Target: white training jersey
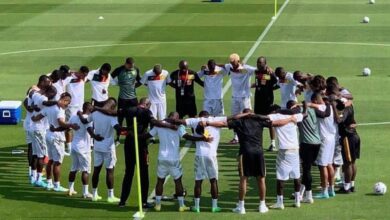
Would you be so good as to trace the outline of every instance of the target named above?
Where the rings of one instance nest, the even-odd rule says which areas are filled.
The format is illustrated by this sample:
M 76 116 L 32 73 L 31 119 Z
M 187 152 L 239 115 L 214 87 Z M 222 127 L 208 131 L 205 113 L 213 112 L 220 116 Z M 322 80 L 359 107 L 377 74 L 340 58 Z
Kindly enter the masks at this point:
M 295 80 L 294 81 L 293 74 L 289 72 L 286 74 L 285 81 L 283 82 L 281 82 L 279 78 L 277 84 L 278 84 L 280 88 L 281 98 L 281 106 L 282 108 L 286 108 L 286 105 L 288 101 L 292 100 L 297 101 L 297 98 L 295 94 L 296 88 L 296 87 L 299 83 Z
M 92 94 L 92 98 L 97 101 L 100 102 L 106 101 L 108 98 L 108 88 L 110 83 L 111 77 L 109 73 L 107 77 L 106 77 L 99 74 L 100 69 L 94 70 L 93 70 L 89 72 L 86 78 L 91 82 Z
M 26 110 L 26 112 L 25 119 L 23 123 L 23 127 L 25 131 L 29 131 L 31 130 L 31 126 L 32 120 L 31 121 L 32 113 Z M 29 95 L 26 96 L 27 100 L 27 105 L 30 106 L 31 106 L 32 102 L 32 100 L 29 96 Z
M 276 133 L 279 144 L 279 149 L 298 149 L 299 147 L 298 132 L 298 128 L 296 124 L 292 122 L 291 122 L 283 126 L 277 127 L 275 127 L 275 129 Z M 277 113 L 278 114 L 272 114 L 268 115 L 271 121 L 274 121 L 286 119 L 292 116 L 290 115 L 285 115 Z M 302 122 L 303 118 L 303 114 L 296 114 L 294 115 L 297 120 L 297 122 Z
M 94 134 L 99 135 L 105 139 L 101 141 L 94 140 L 94 150 L 101 152 L 110 152 L 115 148 L 114 139 L 114 126 L 118 124 L 117 118 L 112 116 L 109 116 L 97 111 L 94 111 L 88 118 L 88 122 L 93 122 L 94 128 Z
M 93 126 L 91 122 L 87 124 L 83 124 L 80 120 L 78 115 L 72 115 L 69 121 L 70 124 L 77 124 L 80 128 L 77 130 L 73 130 L 72 148 L 75 152 L 84 153 L 90 152 L 90 147 L 92 143 L 90 143 L 90 136 L 87 130 L 88 127 L 92 127 Z M 83 115 L 84 118 L 88 118 L 88 115 Z
M 168 71 L 164 70 L 162 70 L 161 74 L 157 75 L 152 71 L 154 70 L 150 70 L 145 73 L 141 79 L 141 83 L 148 86 L 148 94 L 149 98 L 152 103 L 165 103 L 166 101 L 166 85 L 170 83 L 171 81 Z
M 65 111 L 57 105 L 52 105 L 54 106 L 46 107 L 40 113 L 47 119 L 49 126 L 54 126 L 52 127 L 56 128 L 60 127 L 58 120 L 61 119 L 65 120 Z M 46 134 L 50 137 L 52 137 L 62 141 L 65 141 L 65 134 L 62 130 L 62 132 L 51 132 L 49 128 Z
M 54 100 L 56 100 L 56 101 L 60 99 L 61 94 L 63 94 L 66 90 L 67 85 L 69 84 L 72 78 L 73 77 L 68 77 L 64 79 L 62 79 L 64 80 L 60 79 L 55 83 L 53 83 L 53 86 L 56 88 L 57 92 L 55 98 L 54 96 Z
M 311 98 L 314 93 L 310 88 L 308 88 L 304 90 L 304 99 L 306 103 L 311 103 L 311 101 L 312 103 Z
M 334 116 L 333 108 L 329 109 L 331 110 L 330 116 L 325 118 L 318 118 L 319 123 L 320 133 L 321 139 L 332 137 L 337 134 L 337 124 L 335 123 Z M 326 109 L 326 105 L 324 104 L 322 105 L 320 105 L 319 110 L 321 111 L 325 111 Z
M 230 75 L 231 79 L 232 87 L 232 97 L 235 98 L 247 98 L 251 96 L 251 91 L 250 93 L 251 85 L 251 78 L 254 73 L 256 69 L 256 68 L 252 67 L 248 65 L 244 65 L 239 67 L 237 72 L 233 72 L 231 64 L 226 64 L 224 68 L 226 72 Z
M 84 79 L 80 79 L 77 77 L 73 75 L 67 87 L 67 91 L 71 96 L 71 102 L 69 106 L 82 110 L 82 108 L 84 101 L 84 93 L 85 81 Z
M 208 126 L 204 128 L 204 134 L 199 134 L 195 133 L 194 136 L 199 137 L 203 136 L 213 137 L 213 142 L 197 141 L 196 144 L 196 153 L 195 151 L 196 156 L 202 156 L 213 157 L 217 156 L 217 151 L 220 139 L 220 134 L 221 128 L 210 126 Z M 217 122 L 225 122 L 227 121 L 227 117 L 211 117 L 211 116 L 207 118 L 192 118 L 186 119 L 186 123 L 187 125 L 195 130 L 198 125 L 200 121 Z
M 215 69 L 215 73 L 210 73 L 210 71 L 208 70 L 201 70 L 198 74 L 199 77 L 204 79 L 204 99 L 222 99 L 223 97 L 222 91 L 223 83 L 223 79 L 227 74 L 227 72 L 223 68 L 216 66 Z
M 32 103 L 33 105 L 38 107 L 40 110 L 39 112 L 34 111 L 32 114 L 32 116 L 36 116 L 36 115 L 40 114 L 45 107 L 42 103 L 49 100 L 48 99 L 48 98 L 38 92 L 34 92 L 34 93 L 32 96 Z M 35 122 L 31 121 L 31 130 L 38 130 L 43 131 L 41 130 L 46 130 L 49 128 L 48 123 L 46 118 L 42 118 L 41 120 Z
M 177 130 L 173 130 L 168 128 L 154 127 L 149 132 L 150 135 L 154 137 L 158 136 L 160 142 L 159 145 L 159 151 L 158 160 L 168 160 L 173 161 L 180 160 L 180 138 L 184 136 L 187 133 L 184 126 L 179 126 Z

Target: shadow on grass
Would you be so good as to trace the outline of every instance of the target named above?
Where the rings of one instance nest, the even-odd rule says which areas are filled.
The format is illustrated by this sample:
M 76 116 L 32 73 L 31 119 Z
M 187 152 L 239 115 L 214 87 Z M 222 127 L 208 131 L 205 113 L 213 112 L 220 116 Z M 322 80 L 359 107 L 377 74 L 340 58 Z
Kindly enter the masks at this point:
M 11 150 L 17 148 L 26 149 L 25 144 L 16 146 L 1 148 L 0 153 L 0 167 L 5 169 L 1 169 L 2 175 L 0 182 L 0 197 L 6 200 L 27 201 L 42 204 L 46 204 L 55 205 L 73 208 L 86 209 L 105 209 L 108 211 L 116 211 L 129 212 L 128 208 L 124 209 L 118 208 L 116 204 L 111 204 L 104 202 L 93 203 L 89 200 L 83 199 L 79 196 L 73 197 L 71 198 L 66 196 L 65 193 L 58 193 L 51 191 L 46 191 L 45 189 L 33 186 L 29 184 L 27 172 L 27 153 L 15 155 L 11 155 Z M 67 178 L 67 173 L 63 173 L 62 177 L 64 183 Z

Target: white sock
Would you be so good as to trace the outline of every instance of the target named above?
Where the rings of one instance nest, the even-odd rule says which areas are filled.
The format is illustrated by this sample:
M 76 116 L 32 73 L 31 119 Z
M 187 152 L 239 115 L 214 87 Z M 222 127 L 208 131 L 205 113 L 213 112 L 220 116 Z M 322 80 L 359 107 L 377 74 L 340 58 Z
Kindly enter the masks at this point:
M 52 179 L 47 179 L 47 184 L 49 185 L 53 184 Z
M 217 208 L 218 206 L 218 199 L 212 199 L 212 208 Z
M 88 189 L 88 185 L 83 185 L 83 195 L 85 195 L 89 194 Z
M 156 205 L 160 205 L 161 203 L 162 196 L 158 196 L 154 197 L 156 198 Z
M 67 147 L 68 149 L 69 154 L 71 151 L 72 145 L 71 147 L 71 142 L 67 143 L 66 144 Z
M 74 182 L 69 182 L 69 191 L 74 191 Z
M 200 207 L 200 198 L 194 198 L 194 201 L 195 205 L 194 205 L 196 209 L 199 209 Z
M 300 203 L 300 195 L 301 195 L 299 191 L 298 192 L 294 192 L 295 198 L 295 203 Z
M 37 181 L 42 181 L 42 173 L 41 172 L 37 172 Z
M 31 175 L 33 180 L 36 180 L 37 178 L 37 170 L 32 170 L 32 174 Z
M 98 192 L 97 188 L 92 188 L 92 193 L 94 197 L 98 196 Z
M 335 179 L 340 180 L 341 179 L 340 172 L 340 167 L 337 167 L 336 170 L 335 175 Z
M 273 140 L 271 140 L 271 144 L 274 148 L 276 146 L 276 142 L 273 138 Z
M 277 203 L 279 204 L 283 204 L 283 195 L 277 195 Z
M 345 190 L 349 190 L 351 186 L 351 183 L 344 183 L 344 188 Z
M 234 139 L 237 140 L 238 140 L 238 136 L 235 132 L 234 134 Z
M 306 198 L 308 199 L 312 199 L 312 191 L 311 190 L 307 190 L 306 193 Z
M 304 194 L 306 187 L 305 189 L 305 185 L 301 184 L 300 189 L 300 196 L 302 197 Z
M 322 189 L 324 194 L 328 194 L 328 187 L 326 187 Z
M 29 172 L 29 176 L 33 175 L 32 174 L 32 171 L 31 166 L 29 166 L 28 171 Z
M 266 206 L 265 200 L 261 200 L 263 201 L 260 201 L 260 205 L 261 207 Z
M 56 182 L 54 182 L 54 187 L 57 188 L 60 186 L 60 182 L 58 181 Z
M 108 197 L 110 198 L 114 197 L 114 189 L 108 189 Z
M 185 206 L 184 205 L 184 197 L 183 196 L 178 196 L 180 197 L 177 197 L 180 208 L 181 207 Z
M 351 181 L 351 187 L 354 187 L 355 185 L 355 181 Z
M 244 208 L 245 204 L 244 200 L 240 201 L 242 200 L 239 200 L 239 204 L 238 204 L 240 208 Z

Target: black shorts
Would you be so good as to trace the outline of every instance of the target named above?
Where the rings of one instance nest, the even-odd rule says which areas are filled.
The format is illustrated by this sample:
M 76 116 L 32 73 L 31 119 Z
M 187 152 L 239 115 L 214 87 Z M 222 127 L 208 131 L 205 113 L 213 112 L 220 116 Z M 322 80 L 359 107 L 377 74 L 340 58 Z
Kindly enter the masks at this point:
M 98 107 L 103 107 L 105 105 L 105 101 L 100 101 L 100 102 L 93 99 L 92 100 L 92 105 Z
M 126 99 L 118 98 L 118 110 L 121 109 L 127 109 L 131 107 L 136 107 L 138 104 L 138 100 L 137 98 L 131 99 Z
M 301 143 L 300 146 L 299 152 L 302 163 L 309 164 L 313 164 L 317 158 L 321 144 L 313 144 Z
M 265 162 L 263 152 L 252 152 L 250 153 L 244 153 L 240 155 L 239 156 L 239 163 L 238 167 L 240 176 L 250 177 L 251 176 L 256 177 L 260 176 L 261 177 L 265 177 L 266 173 L 265 166 Z
M 180 118 L 182 118 L 187 115 L 187 116 L 191 118 L 196 116 L 197 114 L 197 109 L 195 100 L 190 100 L 184 101 L 176 100 L 176 110 L 178 113 Z
M 360 138 L 358 134 L 354 134 L 347 137 L 348 138 L 349 152 L 351 160 L 351 162 L 354 162 L 355 160 L 360 158 Z M 343 137 L 340 138 L 340 143 L 342 146 L 342 155 L 344 163 L 348 163 L 349 162 L 348 160 L 346 147 L 343 140 L 345 138 Z

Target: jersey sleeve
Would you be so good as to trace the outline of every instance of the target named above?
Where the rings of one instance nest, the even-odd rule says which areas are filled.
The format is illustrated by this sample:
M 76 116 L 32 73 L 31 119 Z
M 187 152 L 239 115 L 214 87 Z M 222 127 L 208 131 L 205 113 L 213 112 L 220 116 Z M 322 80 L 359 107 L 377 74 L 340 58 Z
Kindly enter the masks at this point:
M 203 78 L 204 74 L 204 70 L 199 70 L 201 71 L 197 72 L 197 74 L 199 78 Z
M 196 128 L 198 124 L 200 121 L 200 119 L 198 118 L 187 118 L 189 119 L 185 119 L 185 121 L 188 127 Z
M 168 71 L 167 73 L 167 76 L 165 80 L 166 82 L 166 84 L 168 84 L 172 82 L 171 76 L 170 78 Z
M 139 82 L 139 84 L 141 80 L 140 71 L 138 67 L 134 68 L 136 69 L 136 75 L 137 73 L 136 78 L 136 82 Z
M 153 137 L 157 136 L 158 131 L 157 130 L 158 128 L 157 127 L 153 127 L 149 132 L 149 134 Z
M 276 114 L 271 114 L 267 116 L 269 117 L 271 121 L 275 121 L 280 119 L 280 117 Z
M 186 133 L 187 135 L 186 129 L 185 131 L 185 126 L 181 125 L 179 126 L 177 131 L 180 137 L 183 137 Z
M 228 122 L 228 128 L 231 129 L 237 129 L 239 127 L 240 121 L 238 120 L 232 120 Z
M 92 81 L 93 77 L 95 73 L 95 71 L 90 71 L 87 76 L 86 79 L 90 81 Z
M 301 114 L 296 114 L 294 115 L 297 121 L 298 122 L 302 122 L 303 118 L 303 115 Z
M 149 74 L 147 73 L 149 72 L 145 72 L 145 73 L 142 77 L 140 81 L 141 84 L 147 85 L 147 79 Z
M 216 117 L 212 120 L 215 122 L 226 122 L 227 121 L 227 117 L 225 116 L 218 116 L 220 117 Z
M 66 117 L 65 116 L 65 111 L 62 109 L 60 109 L 57 114 L 57 119 L 64 119 L 64 121 Z
M 111 117 L 111 126 L 114 127 L 119 124 L 117 118 L 118 117 Z

